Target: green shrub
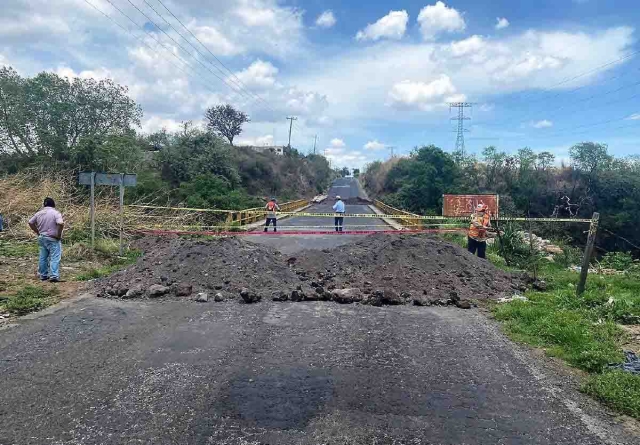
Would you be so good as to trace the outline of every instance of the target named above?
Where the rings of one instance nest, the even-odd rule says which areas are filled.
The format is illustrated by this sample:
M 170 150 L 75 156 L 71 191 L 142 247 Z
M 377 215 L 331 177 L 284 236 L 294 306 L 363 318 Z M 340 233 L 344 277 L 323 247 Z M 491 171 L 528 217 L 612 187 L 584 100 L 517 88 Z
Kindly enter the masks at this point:
M 632 256 L 630 252 L 607 252 L 599 262 L 601 267 L 608 269 L 614 269 L 618 271 L 626 271 L 633 265 L 634 261 Z
M 590 372 L 600 372 L 607 363 L 618 361 L 623 358 L 617 343 L 622 331 L 612 322 L 595 323 L 586 311 L 578 309 L 566 309 L 559 307 L 557 298 L 548 294 L 530 294 L 530 302 L 518 301 L 497 306 L 494 312 L 497 319 L 505 322 L 507 331 L 517 339 L 538 346 L 548 348 L 548 353 L 566 360 L 573 365 Z

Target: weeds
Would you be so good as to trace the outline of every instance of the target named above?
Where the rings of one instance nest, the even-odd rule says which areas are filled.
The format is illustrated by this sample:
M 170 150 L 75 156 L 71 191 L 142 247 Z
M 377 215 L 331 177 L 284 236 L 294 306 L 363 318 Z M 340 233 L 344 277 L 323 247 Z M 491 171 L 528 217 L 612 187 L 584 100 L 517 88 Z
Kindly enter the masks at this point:
M 125 256 L 117 257 L 108 264 L 101 267 L 91 269 L 76 276 L 76 281 L 86 281 L 107 276 L 123 268 L 136 262 L 141 255 L 141 252 L 132 250 L 126 252 Z
M 540 272 L 549 285 L 546 292 L 527 291 L 528 302 L 518 301 L 495 306 L 493 310 L 495 317 L 503 323 L 508 334 L 515 340 L 545 349 L 547 354 L 564 360 L 571 365 L 591 374 L 582 390 L 618 411 L 640 418 L 640 377 L 628 373 L 607 371 L 607 365 L 623 361 L 622 346 L 626 338 L 619 324 L 640 322 L 640 282 L 631 275 L 591 275 L 589 279 L 587 291 L 580 297 L 576 296 L 577 273 L 566 270 L 562 260 L 541 267 Z M 499 260 L 495 265 L 502 266 Z
M 617 411 L 627 414 L 636 418 L 640 418 L 640 376 L 620 371 L 610 371 L 597 375 L 591 376 L 582 388 L 583 392 L 599 400 Z
M 0 240 L 0 257 L 31 257 L 38 254 L 39 247 L 36 241 L 28 241 L 30 242 L 22 241 L 21 242 L 15 241 L 8 241 Z
M 46 308 L 55 302 L 59 293 L 57 289 L 53 288 L 46 288 L 28 285 L 21 289 L 12 296 L 4 297 L 0 297 L 0 304 L 7 311 L 16 315 L 23 315 Z

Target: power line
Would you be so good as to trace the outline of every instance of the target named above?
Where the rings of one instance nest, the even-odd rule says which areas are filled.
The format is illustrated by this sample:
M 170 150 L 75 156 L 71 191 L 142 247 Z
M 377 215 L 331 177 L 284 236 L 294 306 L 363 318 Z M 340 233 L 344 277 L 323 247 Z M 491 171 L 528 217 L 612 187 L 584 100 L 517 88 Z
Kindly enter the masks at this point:
M 195 60 L 215 77 L 224 83 L 228 87 L 233 91 L 237 93 L 241 93 L 251 100 L 251 97 L 245 93 L 241 90 L 237 90 L 233 87 L 223 78 L 219 76 L 215 73 L 206 65 L 191 53 L 188 51 L 179 43 L 157 24 L 149 16 L 130 0 L 127 0 L 134 8 L 147 18 L 148 21 L 152 24 L 165 35 L 184 52 L 195 59 Z M 110 2 L 111 4 L 111 0 L 106 0 Z
M 565 84 L 589 75 L 596 73 L 613 65 L 617 64 L 640 54 L 640 50 L 636 50 L 626 55 L 610 61 L 594 68 L 570 77 L 568 77 L 546 88 L 523 94 L 517 99 L 521 101 L 539 92 L 549 92 L 558 87 Z M 559 92 L 550 97 L 544 97 L 527 102 L 528 107 L 532 104 L 553 99 L 563 94 L 569 94 L 584 88 L 590 85 L 583 85 L 567 92 Z M 512 124 L 515 120 L 507 121 L 504 120 L 490 123 L 482 123 L 486 125 L 503 126 Z M 624 73 L 608 78 L 611 80 L 621 77 L 629 73 Z M 514 108 L 521 110 L 522 106 Z M 527 116 L 531 116 L 530 112 Z
M 557 87 L 573 81 L 583 77 L 597 72 L 603 69 L 628 59 L 636 55 L 640 55 L 640 50 L 638 50 L 616 59 L 601 65 L 597 67 L 571 77 L 566 78 L 559 82 L 541 90 L 543 92 L 549 92 Z M 521 100 L 536 93 L 530 92 L 521 97 L 520 100 Z M 542 100 L 547 100 L 545 99 L 539 99 Z
M 119 13 L 125 17 L 138 28 L 142 29 L 144 33 L 148 35 L 152 39 L 173 57 L 179 60 L 188 67 L 190 68 L 194 75 L 200 77 L 201 75 L 196 71 L 192 65 L 178 54 L 176 54 L 159 40 L 150 32 L 146 30 L 121 9 L 110 0 L 107 0 Z M 114 20 L 107 14 L 102 11 L 86 0 L 85 1 L 95 9 L 134 37 L 142 42 L 143 44 L 156 53 L 158 53 L 158 51 L 152 48 L 143 40 L 125 28 Z M 194 55 L 187 51 L 165 32 L 159 26 L 134 4 L 129 0 L 128 0 L 130 4 L 148 19 L 155 27 L 159 29 L 184 51 L 192 57 Z M 214 73 L 205 65 L 196 58 L 196 60 L 218 79 L 223 81 L 223 83 L 233 91 L 237 93 L 238 91 L 233 88 L 221 78 Z M 219 94 L 206 83 L 200 81 L 205 87 L 215 94 Z M 249 101 L 253 101 L 251 97 L 249 97 Z
M 160 0 L 157 0 L 159 4 L 163 6 L 163 8 L 171 14 L 174 18 L 202 47 L 206 49 L 209 54 L 221 65 L 226 69 L 233 79 L 235 79 L 235 83 L 243 88 L 248 91 L 255 97 L 269 107 L 269 104 L 259 95 L 248 90 L 241 80 L 237 76 L 234 72 L 227 67 L 196 35 Z M 149 6 L 156 11 L 150 4 Z M 143 1 L 148 4 L 147 0 Z M 158 14 L 157 10 L 155 14 Z M 172 27 L 174 30 L 176 29 Z
M 557 113 L 549 115 L 549 112 L 555 112 L 574 105 L 588 102 L 599 97 L 603 97 L 640 85 L 640 81 L 625 84 L 615 89 L 601 93 L 593 94 L 585 98 L 573 101 L 569 103 L 566 102 L 557 107 L 544 111 L 546 118 L 555 116 Z M 502 121 L 482 124 L 484 125 L 499 126 L 507 126 L 516 122 L 516 120 L 510 121 Z M 637 96 L 637 94 L 630 97 L 623 98 L 602 104 L 599 107 L 607 106 L 608 105 L 629 100 Z M 533 116 L 531 112 L 517 120 L 521 122 L 526 120 Z M 620 75 L 615 77 L 621 77 Z
M 108 19 L 113 23 L 138 40 L 153 52 L 160 55 L 158 51 L 145 42 L 143 38 L 137 36 L 130 30 L 126 28 L 100 9 L 87 0 L 83 0 L 90 6 Z M 160 45 L 166 50 L 175 58 L 179 59 L 187 67 L 192 68 L 192 72 L 198 76 L 196 78 L 201 84 L 214 93 L 218 93 L 212 89 L 209 85 L 198 78 L 199 77 L 198 73 L 194 71 L 192 67 L 185 61 L 181 57 L 176 55 L 168 49 L 160 42 L 151 35 L 147 33 Z M 179 66 L 168 60 L 165 61 L 187 75 L 189 75 L 189 73 Z M 110 2 L 109 3 L 122 14 L 137 26 L 139 26 L 131 18 Z
M 209 62 L 214 68 L 224 76 L 228 76 L 221 68 L 207 60 L 206 56 L 185 37 L 173 27 L 174 26 L 146 0 L 143 0 L 154 12 L 158 16 L 175 32 L 205 60 Z M 242 85 L 238 84 L 233 78 L 229 78 L 229 82 L 232 82 L 245 96 L 253 100 L 262 101 L 270 111 L 275 112 L 270 106 L 270 105 L 252 92 L 247 89 Z M 223 81 L 230 86 L 226 79 Z M 195 55 L 188 53 L 193 57 L 195 58 Z M 206 67 L 202 62 L 201 64 Z
M 590 131 L 581 130 L 575 133 L 575 130 L 590 128 L 606 125 L 616 122 L 620 122 L 629 119 L 628 114 L 623 117 L 587 124 L 577 126 L 564 129 L 558 130 L 549 134 L 530 136 L 534 139 L 539 139 L 565 136 L 575 134 L 584 134 Z M 613 128 L 612 130 L 628 128 L 636 128 L 640 130 L 640 123 L 636 123 Z M 506 136 L 498 139 L 505 139 L 520 138 L 523 136 Z

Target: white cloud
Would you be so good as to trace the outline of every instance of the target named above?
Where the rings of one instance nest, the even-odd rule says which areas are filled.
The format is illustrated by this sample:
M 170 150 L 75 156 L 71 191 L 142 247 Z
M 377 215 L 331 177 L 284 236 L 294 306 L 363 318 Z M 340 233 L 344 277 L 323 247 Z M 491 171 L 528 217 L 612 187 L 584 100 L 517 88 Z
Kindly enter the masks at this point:
M 495 104 L 491 103 L 483 103 L 478 107 L 480 111 L 485 112 L 490 112 L 494 110 L 495 108 Z
M 452 42 L 450 45 L 452 55 L 456 57 L 464 56 L 468 54 L 473 54 L 477 53 L 482 50 L 486 47 L 486 43 L 482 36 L 474 35 L 466 39 L 460 41 Z
M 374 141 L 369 141 L 362 147 L 366 150 L 380 150 L 386 148 L 386 145 L 376 140 L 372 140 Z
M 509 19 L 503 18 L 505 17 L 501 18 L 497 17 L 496 20 L 497 22 L 495 26 L 495 29 L 500 30 L 508 27 L 510 24 L 508 20 Z
M 330 147 L 333 148 L 342 148 L 346 146 L 345 142 L 341 139 L 337 138 L 335 138 L 330 141 Z
M 180 121 L 170 118 L 165 118 L 158 116 L 151 116 L 151 117 L 144 119 L 141 124 L 143 132 L 148 133 L 153 133 L 165 129 L 170 132 L 174 132 L 180 130 L 182 126 Z
M 362 168 L 370 160 L 367 155 L 357 150 L 350 150 L 343 148 L 328 148 L 323 151 L 325 155 L 332 163 L 333 167 L 341 167 Z
M 496 101 L 500 95 L 530 90 L 551 88 L 563 90 L 590 84 L 608 71 L 600 69 L 594 74 L 579 77 L 570 82 L 562 82 L 628 55 L 635 42 L 633 29 L 628 27 L 617 27 L 591 32 L 577 32 L 533 31 L 492 38 L 464 39 L 484 45 L 476 45 L 475 50 L 454 58 L 451 43 L 433 43 L 391 42 L 350 51 L 308 66 L 308 70 L 293 81 L 311 90 L 327 93 L 328 107 L 322 112 L 336 122 L 348 120 L 360 122 L 370 119 L 381 119 L 388 122 L 424 119 L 424 114 L 392 113 L 382 105 L 398 105 L 405 96 L 405 89 L 411 90 L 411 86 L 400 86 L 395 92 L 396 101 L 390 99 L 390 92 L 395 85 L 403 82 L 427 84 L 445 74 L 457 91 L 444 96 L 436 102 L 442 103 L 455 94 L 463 93 L 473 101 Z M 422 110 L 439 108 L 414 106 L 401 108 Z M 618 65 L 612 64 L 607 69 L 615 69 Z
M 626 118 L 626 120 L 640 120 L 640 113 L 635 113 Z
M 114 73 L 103 67 L 100 67 L 94 70 L 85 70 L 77 73 L 72 69 L 63 65 L 59 67 L 54 72 L 61 77 L 65 77 L 71 80 L 75 78 L 86 79 L 91 79 L 102 80 L 111 78 L 115 78 Z
M 210 50 L 217 55 L 228 56 L 239 54 L 244 52 L 245 50 L 241 45 L 233 42 L 217 29 L 213 26 L 194 26 L 192 25 L 194 33 L 201 42 Z
M 18 21 L 16 18 L 6 17 L 0 20 L 0 38 L 5 38 L 10 37 L 18 38 L 22 36 L 35 34 L 40 35 L 68 35 L 71 31 L 67 23 L 63 17 L 49 16 L 44 16 L 37 13 L 27 13 L 29 14 L 20 15 Z
M 323 28 L 330 28 L 335 25 L 337 21 L 334 14 L 331 10 L 327 10 L 322 13 L 318 17 L 315 22 L 316 26 Z
M 359 31 L 356 35 L 356 40 L 370 40 L 375 41 L 383 38 L 396 39 L 400 39 L 404 36 L 409 16 L 405 9 L 400 11 L 391 11 L 385 16 L 381 18 L 373 24 L 368 24 L 364 30 Z
M 393 86 L 389 92 L 389 104 L 401 108 L 418 108 L 424 110 L 431 110 L 437 105 L 441 105 L 449 101 L 455 102 L 466 100 L 465 96 L 458 93 L 449 76 L 443 74 L 428 83 L 417 81 L 405 80 L 395 84 Z
M 434 40 L 438 34 L 443 33 L 461 32 L 465 30 L 466 24 L 461 14 L 456 9 L 447 7 L 442 1 L 437 1 L 435 5 L 429 5 L 423 8 L 420 12 L 417 19 L 420 26 L 421 32 L 425 40 Z
M 276 76 L 279 70 L 269 62 L 266 62 L 259 59 L 251 64 L 248 68 L 236 74 L 236 78 L 240 80 L 241 84 L 245 87 L 251 89 L 261 89 L 273 87 L 276 83 Z M 234 78 L 230 78 L 229 81 L 234 84 Z
M 534 128 L 539 129 L 552 127 L 553 126 L 553 122 L 550 121 L 545 119 L 546 120 L 542 120 L 535 122 L 531 122 L 531 124 L 530 125 Z

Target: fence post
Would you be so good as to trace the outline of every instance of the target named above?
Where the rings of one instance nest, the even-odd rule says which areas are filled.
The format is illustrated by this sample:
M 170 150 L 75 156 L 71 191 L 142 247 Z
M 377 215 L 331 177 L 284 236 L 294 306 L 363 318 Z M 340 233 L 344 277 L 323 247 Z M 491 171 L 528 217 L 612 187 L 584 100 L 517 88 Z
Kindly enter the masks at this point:
M 119 255 L 122 256 L 123 254 L 123 243 L 124 221 L 124 195 L 125 191 L 124 180 L 124 174 L 120 174 L 119 197 Z
M 91 236 L 91 247 L 93 251 L 95 248 L 95 176 L 95 172 L 91 172 L 90 193 L 90 214 Z
M 587 242 L 583 259 L 579 281 L 577 288 L 577 296 L 580 296 L 584 293 L 591 259 L 593 253 L 599 220 L 599 213 L 595 212 L 593 215 L 590 226 Z

